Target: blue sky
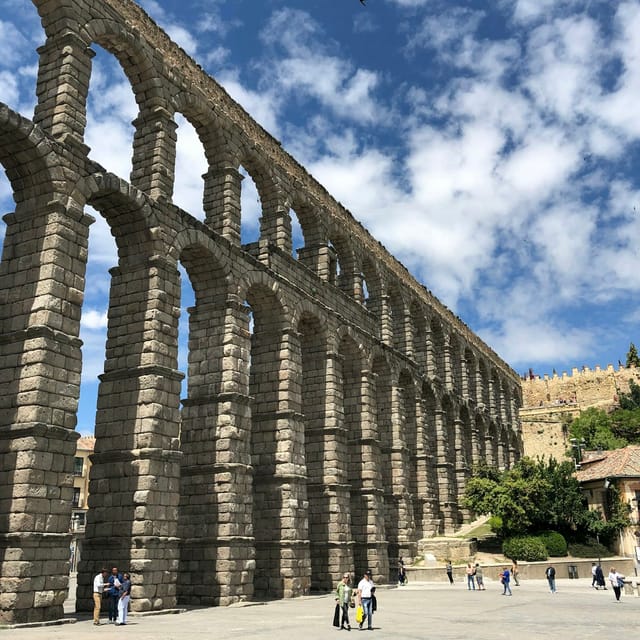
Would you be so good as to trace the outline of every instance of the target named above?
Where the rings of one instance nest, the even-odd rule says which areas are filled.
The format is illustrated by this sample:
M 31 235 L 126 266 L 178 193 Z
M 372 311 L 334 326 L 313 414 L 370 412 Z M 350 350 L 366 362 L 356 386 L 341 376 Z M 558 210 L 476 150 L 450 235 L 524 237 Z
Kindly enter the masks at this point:
M 356 0 L 148 0 L 141 3 L 148 13 L 267 129 L 417 277 L 519 372 L 547 373 L 623 361 L 630 341 L 640 342 L 639 320 L 640 152 L 640 2 L 529 0 L 464 1 L 410 0 L 368 0 L 365 8 Z M 125 178 L 129 175 L 135 101 L 123 74 L 113 58 L 96 46 L 86 138 L 93 158 Z M 33 112 L 37 54 L 43 35 L 34 6 L 26 0 L 0 0 L 0 99 L 30 118 Z M 91 229 L 89 284 L 83 312 L 84 368 L 79 430 L 91 432 L 97 375 L 102 371 L 109 269 L 116 263 L 115 246 L 101 218 Z M 194 130 L 179 118 L 176 203 L 200 218 L 204 156 Z M 243 190 L 243 239 L 254 239 L 259 213 L 250 178 Z M 14 207 L 7 179 L 0 173 L 0 204 L 6 212 Z

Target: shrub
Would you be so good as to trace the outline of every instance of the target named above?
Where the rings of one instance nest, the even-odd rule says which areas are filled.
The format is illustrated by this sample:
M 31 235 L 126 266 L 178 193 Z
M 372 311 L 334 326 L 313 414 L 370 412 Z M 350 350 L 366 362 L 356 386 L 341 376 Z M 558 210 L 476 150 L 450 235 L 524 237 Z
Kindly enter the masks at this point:
M 488 519 L 487 523 L 492 531 L 497 534 L 500 534 L 502 529 L 503 523 L 502 518 L 498 516 L 492 516 Z
M 563 535 L 557 532 L 551 531 L 546 531 L 537 535 L 542 541 L 546 548 L 549 556 L 554 557 L 561 557 L 567 555 L 567 543 Z
M 540 538 L 533 536 L 517 536 L 505 540 L 503 544 L 503 553 L 505 556 L 515 560 L 534 561 L 547 560 L 547 550 L 544 543 Z
M 568 545 L 569 554 L 574 557 L 583 558 L 598 558 L 611 557 L 614 555 L 606 546 L 596 543 L 589 544 L 573 543 Z

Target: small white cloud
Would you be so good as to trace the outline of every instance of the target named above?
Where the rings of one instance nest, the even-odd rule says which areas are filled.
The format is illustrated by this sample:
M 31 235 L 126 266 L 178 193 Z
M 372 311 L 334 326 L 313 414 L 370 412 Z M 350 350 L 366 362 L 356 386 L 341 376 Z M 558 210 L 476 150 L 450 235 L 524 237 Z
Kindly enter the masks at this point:
M 81 326 L 88 330 L 103 329 L 107 327 L 107 312 L 94 309 L 90 309 L 88 310 L 83 310 L 81 321 Z

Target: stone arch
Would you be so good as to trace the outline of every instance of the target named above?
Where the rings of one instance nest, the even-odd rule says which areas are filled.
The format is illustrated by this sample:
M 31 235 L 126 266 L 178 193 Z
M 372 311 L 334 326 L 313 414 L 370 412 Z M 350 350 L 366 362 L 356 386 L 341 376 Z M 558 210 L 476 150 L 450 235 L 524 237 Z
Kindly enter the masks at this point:
M 25 201 L 37 197 L 49 201 L 56 190 L 54 185 L 56 181 L 63 182 L 64 176 L 61 162 L 40 127 L 11 109 L 4 103 L 0 102 L 0 163 L 5 170 L 17 205 Z
M 441 417 L 437 396 L 431 384 L 427 381 L 423 380 L 420 391 L 422 412 L 416 463 L 418 488 L 415 501 L 416 521 L 416 535 L 418 539 L 437 534 L 441 531 L 440 509 L 439 505 L 441 500 L 440 494 L 439 477 L 437 470 L 438 454 L 438 424 Z
M 361 299 L 360 284 L 356 267 L 356 258 L 353 246 L 349 239 L 337 228 L 332 224 L 329 230 L 329 234 L 330 242 L 335 251 L 335 256 L 333 274 L 330 280 L 331 283 L 336 285 L 347 295 L 352 298 Z

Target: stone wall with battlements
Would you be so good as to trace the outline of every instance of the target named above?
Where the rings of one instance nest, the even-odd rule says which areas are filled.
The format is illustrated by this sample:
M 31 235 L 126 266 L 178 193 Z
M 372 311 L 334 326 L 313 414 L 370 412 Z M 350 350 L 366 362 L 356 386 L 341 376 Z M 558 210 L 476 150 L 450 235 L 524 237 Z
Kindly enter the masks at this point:
M 520 411 L 525 455 L 533 457 L 552 456 L 558 459 L 563 459 L 570 448 L 568 434 L 563 426 L 569 418 L 577 417 L 586 408 L 595 407 L 608 410 L 617 406 L 619 394 L 628 392 L 630 379 L 640 385 L 640 368 L 620 366 L 616 369 L 610 363 L 606 368 L 594 367 L 573 368 L 570 374 L 566 372 L 551 375 L 535 376 L 522 381 L 523 399 L 523 406 Z
M 291 597 L 333 587 L 340 573 L 372 568 L 376 581 L 387 579 L 398 557 L 413 558 L 421 538 L 455 530 L 468 515 L 460 502 L 472 464 L 482 460 L 503 467 L 518 459 L 523 448 L 517 413 L 522 402 L 519 376 L 410 274 L 332 196 L 131 0 L 34 0 L 47 38 L 39 53 L 35 111 L 31 120 L 0 102 L 0 162 L 11 184 L 16 209 L 3 217 L 6 227 L 0 278 L 0 622 L 33 622 L 61 618 L 67 586 L 76 425 L 82 356 L 79 334 L 84 292 L 91 205 L 107 223 L 118 247 L 118 264 L 111 269 L 105 364 L 100 380 L 83 555 L 78 568 L 77 609 L 91 609 L 92 577 L 106 564 L 131 571 L 133 611 L 163 610 L 179 604 L 217 605 L 260 597 Z M 138 104 L 130 176 L 114 176 L 93 160 L 84 138 L 94 44 L 118 58 Z M 202 181 L 204 221 L 173 205 L 177 117 L 180 113 L 195 127 L 209 164 Z M 240 243 L 242 166 L 258 186 L 261 209 L 260 241 L 247 246 Z M 196 295 L 188 314 L 189 344 L 186 397 L 180 397 L 184 373 L 178 369 L 178 331 L 182 282 L 179 267 L 183 267 Z M 291 210 L 301 224 L 305 244 L 293 252 Z

